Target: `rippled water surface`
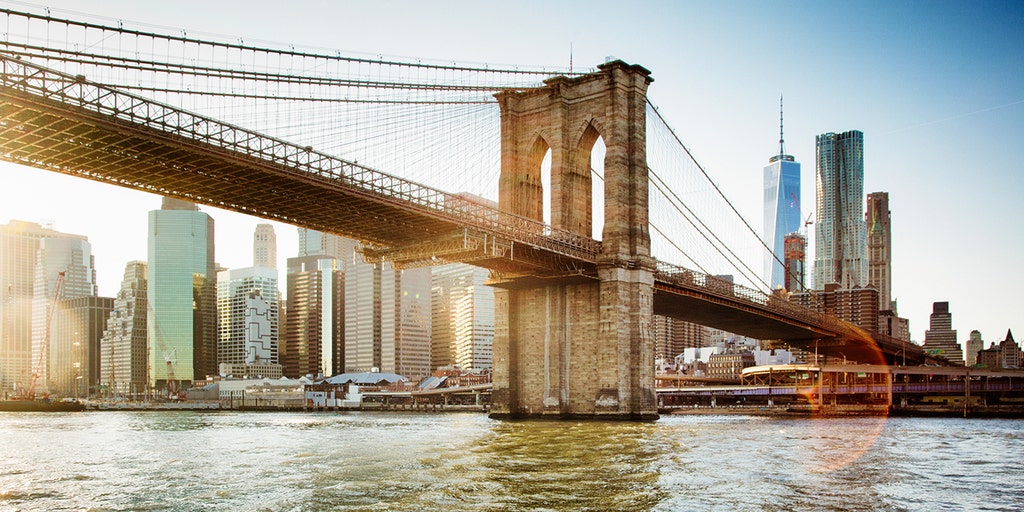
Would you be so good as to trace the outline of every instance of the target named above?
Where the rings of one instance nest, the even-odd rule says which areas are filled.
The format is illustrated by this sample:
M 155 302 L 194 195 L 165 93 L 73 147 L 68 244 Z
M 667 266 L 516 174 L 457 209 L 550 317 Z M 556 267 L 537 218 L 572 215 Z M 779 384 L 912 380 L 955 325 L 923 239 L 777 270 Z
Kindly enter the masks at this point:
M 1024 510 L 1024 421 L 945 419 L 790 419 L 740 416 L 675 416 L 648 423 L 532 421 L 497 421 L 480 414 L 157 412 L 89 412 L 64 414 L 0 413 L 0 510 L 136 510 L 159 511 L 238 510 L 257 511 L 390 510 Z

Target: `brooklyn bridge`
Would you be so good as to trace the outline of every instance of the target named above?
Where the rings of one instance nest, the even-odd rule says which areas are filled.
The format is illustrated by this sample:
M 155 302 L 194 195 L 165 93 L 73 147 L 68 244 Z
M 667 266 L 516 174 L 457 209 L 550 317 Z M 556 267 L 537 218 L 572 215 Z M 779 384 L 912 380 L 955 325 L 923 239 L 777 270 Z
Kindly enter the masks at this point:
M 0 9 L 11 27 L 0 51 L 0 158 L 6 161 L 234 211 L 360 240 L 364 259 L 401 268 L 461 262 L 489 269 L 495 289 L 494 416 L 546 415 L 643 418 L 656 416 L 653 316 L 660 315 L 873 364 L 924 363 L 928 358 L 920 346 L 863 330 L 827 314 L 796 305 L 772 290 L 750 266 L 769 250 L 647 98 L 654 74 L 640 65 L 612 60 L 586 71 L 480 67 L 348 57 L 142 31 Z

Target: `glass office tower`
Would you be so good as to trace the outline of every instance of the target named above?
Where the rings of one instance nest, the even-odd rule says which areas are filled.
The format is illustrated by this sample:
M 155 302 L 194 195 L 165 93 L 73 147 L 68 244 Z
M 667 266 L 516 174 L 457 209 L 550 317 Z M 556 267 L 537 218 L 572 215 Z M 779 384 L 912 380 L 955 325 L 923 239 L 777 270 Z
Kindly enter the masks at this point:
M 181 390 L 193 381 L 216 373 L 216 313 L 216 277 L 214 261 L 214 220 L 194 204 L 176 199 L 164 198 L 162 208 L 149 212 L 148 263 L 148 321 L 149 383 L 155 390 L 165 390 L 171 387 Z
M 800 165 L 791 155 L 779 154 L 769 159 L 769 164 L 764 169 L 764 230 L 765 242 L 772 252 L 765 257 L 765 276 L 772 289 L 782 288 L 786 287 L 785 252 L 784 238 L 790 234 L 799 232 L 801 225 L 800 180 Z
M 785 237 L 793 233 L 799 233 L 801 225 L 800 165 L 793 156 L 786 154 L 784 146 L 782 100 L 780 96 L 780 130 L 779 153 L 769 159 L 769 163 L 764 169 L 764 242 L 771 251 L 765 255 L 764 268 L 764 276 L 771 289 L 786 288 L 788 281 L 785 254 Z

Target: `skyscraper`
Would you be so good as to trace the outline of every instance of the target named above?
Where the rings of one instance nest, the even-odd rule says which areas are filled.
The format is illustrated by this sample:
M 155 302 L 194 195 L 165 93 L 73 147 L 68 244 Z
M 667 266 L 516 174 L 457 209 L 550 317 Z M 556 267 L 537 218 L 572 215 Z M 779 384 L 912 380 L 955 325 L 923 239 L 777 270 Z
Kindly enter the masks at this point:
M 431 373 L 431 268 L 396 270 L 389 263 L 371 264 L 347 255 L 344 278 L 345 294 L 345 371 L 354 372 L 370 371 L 375 368 L 385 372 L 393 372 L 415 380 Z
M 796 162 L 793 156 L 785 154 L 782 126 L 782 106 L 780 97 L 780 130 L 779 153 L 769 159 L 769 163 L 764 169 L 764 241 L 772 252 L 765 255 L 765 277 L 772 289 L 782 288 L 787 286 L 785 262 L 785 237 L 792 233 L 798 233 L 801 227 L 800 172 L 800 164 Z
M 346 364 L 345 338 L 346 324 L 345 283 L 345 258 L 352 259 L 357 242 L 334 235 L 305 228 L 298 228 L 298 257 L 288 259 L 286 293 L 288 312 L 283 333 L 280 340 L 280 357 L 286 376 L 295 377 L 311 374 L 323 373 L 328 376 L 344 372 Z
M 484 369 L 492 367 L 492 346 L 494 334 L 494 290 L 484 284 L 490 274 L 487 270 L 461 263 L 455 263 L 432 268 L 432 279 L 431 368 L 456 365 L 464 369 Z
M 806 274 L 805 270 L 806 252 L 806 237 L 799 233 L 790 233 L 784 237 L 784 262 L 787 270 L 784 281 L 784 288 L 789 291 L 794 292 L 803 292 L 806 288 Z
M 310 375 L 324 374 L 328 376 L 343 372 L 345 357 L 343 342 L 344 322 L 344 288 L 342 278 L 343 274 L 336 258 L 322 254 L 289 258 L 287 264 L 287 290 L 288 312 L 284 335 L 279 344 L 279 358 L 284 368 L 284 375 L 295 378 Z
M 145 262 L 132 261 L 127 263 L 121 285 L 112 307 L 100 345 L 100 358 L 101 364 L 99 382 L 106 387 L 110 395 L 136 397 L 143 393 L 148 383 L 147 318 L 147 266 Z
M 84 397 L 94 391 L 99 383 L 100 363 L 100 342 L 107 319 L 113 307 L 113 299 L 108 297 L 84 296 L 57 302 L 57 310 L 52 321 L 53 344 L 50 354 L 50 391 L 64 396 Z
M 208 215 L 200 211 L 195 204 L 171 198 L 164 198 L 161 209 L 149 212 L 147 295 L 149 312 L 148 321 L 149 383 L 154 389 L 183 388 L 196 379 L 200 380 L 217 373 L 216 358 L 216 279 L 214 259 L 214 220 Z
M 805 307 L 833 316 L 851 323 L 870 332 L 878 332 L 880 317 L 878 307 L 878 291 L 872 288 L 840 288 L 836 283 L 825 285 L 822 291 L 794 293 L 790 296 L 790 300 Z
M 17 220 L 11 220 L 8 224 L 0 226 L 0 300 L 0 390 L 12 391 L 17 387 L 29 386 L 33 366 L 39 359 L 33 360 L 32 312 L 38 250 L 42 239 L 49 238 L 71 237 L 85 240 L 84 236 L 65 234 L 36 223 Z
M 944 357 L 954 364 L 964 365 L 963 352 L 957 340 L 957 331 L 952 328 L 952 316 L 949 310 L 949 302 L 933 302 L 933 311 L 930 317 L 930 328 L 926 331 L 923 348 L 927 353 Z
M 353 258 L 355 249 L 358 244 L 357 241 L 331 234 L 304 228 L 298 228 L 298 242 L 299 248 L 297 256 L 306 256 L 321 255 L 333 257 L 340 261 L 344 268 Z
M 335 235 L 299 228 L 299 255 L 322 255 L 335 258 L 342 277 L 344 305 L 341 309 L 344 319 L 337 324 L 343 327 L 344 372 L 369 371 L 376 368 L 380 371 L 398 373 L 411 379 L 428 376 L 431 371 L 431 272 L 429 268 L 396 270 L 388 263 L 366 263 L 357 251 L 358 242 Z M 289 295 L 289 320 L 294 308 Z
M 965 363 L 966 366 L 973 366 L 979 364 L 978 355 L 984 348 L 984 343 L 980 331 L 976 330 L 972 330 L 965 344 L 966 348 Z
M 381 282 L 381 371 L 393 372 L 415 381 L 431 375 L 431 268 L 394 269 L 389 263 L 382 263 L 380 272 Z
M 710 340 L 710 332 L 706 327 L 696 324 L 660 315 L 654 315 L 652 326 L 653 336 L 655 340 L 655 357 L 667 363 L 674 363 L 675 357 L 683 353 L 685 349 L 709 346 Z
M 55 377 L 65 378 L 70 366 L 56 367 L 53 363 L 71 349 L 71 340 L 66 336 L 61 337 L 53 324 L 63 300 L 84 297 L 95 297 L 97 290 L 91 245 L 84 237 L 71 236 L 40 238 L 36 259 L 32 313 L 32 331 L 33 335 L 32 356 L 35 365 L 42 361 L 37 389 L 48 390 Z M 59 294 L 57 286 L 62 274 L 63 284 Z M 53 388 L 53 392 L 62 392 L 68 389 Z M 51 367 L 60 374 L 50 372 Z
M 280 370 L 270 370 L 271 366 L 278 364 L 279 337 L 278 304 L 278 282 L 276 269 L 265 267 L 250 267 L 239 269 L 224 270 L 218 273 L 218 363 L 221 368 L 230 365 L 248 375 L 280 376 Z M 245 366 L 260 368 L 253 371 L 246 371 Z
M 864 223 L 863 162 L 863 133 L 855 130 L 842 133 L 827 133 L 816 136 L 816 207 L 814 285 L 815 289 L 823 289 L 826 284 L 835 283 L 846 289 L 865 286 L 867 282 L 866 232 Z
M 266 268 L 277 269 L 276 235 L 272 225 L 267 223 L 261 223 L 256 226 L 254 234 L 253 247 L 253 266 Z
M 867 231 L 868 285 L 876 288 L 879 292 L 879 310 L 886 310 L 895 309 L 892 303 L 891 290 L 891 217 L 889 206 L 888 192 L 875 192 L 867 195 L 867 207 L 865 215 Z

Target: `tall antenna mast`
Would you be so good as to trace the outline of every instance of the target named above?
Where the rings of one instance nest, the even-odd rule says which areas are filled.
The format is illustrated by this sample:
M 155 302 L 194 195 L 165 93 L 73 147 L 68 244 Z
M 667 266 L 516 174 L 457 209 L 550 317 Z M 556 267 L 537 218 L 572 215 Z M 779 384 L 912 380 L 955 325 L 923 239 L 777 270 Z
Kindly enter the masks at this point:
M 779 154 L 780 156 L 785 155 L 784 145 L 783 126 L 783 96 L 784 95 L 780 94 L 780 138 L 779 142 L 780 146 Z

